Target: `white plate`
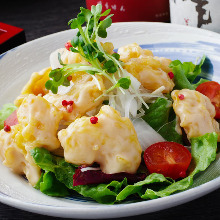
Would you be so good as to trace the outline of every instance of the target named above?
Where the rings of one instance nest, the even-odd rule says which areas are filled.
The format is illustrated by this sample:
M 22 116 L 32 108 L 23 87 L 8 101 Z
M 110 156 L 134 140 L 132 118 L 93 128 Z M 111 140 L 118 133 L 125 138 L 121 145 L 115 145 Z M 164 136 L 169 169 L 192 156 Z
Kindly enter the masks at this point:
M 34 189 L 21 177 L 14 174 L 7 168 L 0 164 L 0 202 L 25 210 L 37 213 L 61 217 L 84 218 L 107 218 L 122 217 L 147 213 L 168 208 L 184 203 L 202 196 L 216 189 L 220 186 L 220 174 L 217 169 L 210 169 L 200 176 L 204 177 L 195 182 L 194 188 L 167 197 L 151 200 L 132 203 L 109 205 L 102 205 L 90 200 L 84 199 L 80 196 L 72 198 L 55 198 L 47 196 Z M 206 54 L 211 62 L 208 66 L 209 71 L 214 72 L 214 79 L 220 82 L 220 35 L 215 33 L 199 29 L 169 24 L 157 23 L 131 22 L 129 23 L 116 23 L 109 27 L 107 40 L 113 42 L 116 48 L 131 43 L 135 42 L 153 51 L 155 55 L 161 56 L 165 56 L 172 59 L 179 59 L 183 61 L 195 61 L 197 57 Z M 72 29 L 47 36 L 30 42 L 16 48 L 0 56 L 0 80 L 1 84 L 0 91 L 0 105 L 13 101 L 19 93 L 34 71 L 38 71 L 49 66 L 49 57 L 50 53 L 58 48 L 64 47 L 65 42 L 72 38 L 75 32 Z M 220 163 L 218 160 L 214 163 Z M 210 171 L 212 174 L 210 178 Z

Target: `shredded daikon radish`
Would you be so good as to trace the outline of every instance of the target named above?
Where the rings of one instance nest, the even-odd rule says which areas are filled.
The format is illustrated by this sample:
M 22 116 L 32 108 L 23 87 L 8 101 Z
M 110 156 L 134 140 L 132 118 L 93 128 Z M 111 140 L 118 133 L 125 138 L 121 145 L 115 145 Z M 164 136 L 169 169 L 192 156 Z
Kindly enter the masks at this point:
M 147 103 L 150 103 L 157 98 L 161 97 L 165 98 L 162 92 L 164 89 L 164 85 L 154 91 L 150 91 L 144 88 L 138 80 L 130 73 L 121 66 L 118 70 L 120 77 L 127 77 L 131 80 L 131 84 L 129 89 L 124 89 L 120 87 L 115 89 L 109 94 L 102 94 L 109 99 L 109 105 L 111 106 L 121 113 L 121 115 L 127 117 L 131 119 L 137 118 L 143 116 L 144 110 L 143 112 L 142 105 L 149 109 Z M 65 48 L 61 48 L 51 53 L 50 58 L 50 62 L 52 69 L 58 68 L 62 68 L 61 64 L 59 63 L 58 54 L 59 53 L 64 56 L 68 52 Z M 58 94 L 65 94 L 70 90 L 73 85 L 68 87 L 60 86 L 58 90 Z M 96 83 L 97 87 L 101 90 L 101 87 L 99 82 L 95 75 L 92 75 L 93 79 Z M 119 80 L 115 74 L 112 79 L 115 83 Z M 110 84 L 111 87 L 112 80 Z
M 158 142 L 162 142 L 166 140 L 158 133 L 147 123 L 142 119 L 138 118 L 138 119 L 133 120 L 133 124 L 137 134 L 139 142 L 141 146 L 143 151 L 144 151 L 151 145 Z
M 97 168 L 95 167 L 84 167 L 86 168 L 82 168 L 81 171 L 82 172 L 84 172 L 90 170 L 101 170 L 98 166 Z
M 137 118 L 143 116 L 144 112 L 142 108 L 141 115 L 137 113 L 139 112 L 142 107 L 143 102 L 142 102 L 139 97 L 143 97 L 143 100 L 147 103 L 151 103 L 153 98 L 153 100 L 154 100 L 159 97 L 166 98 L 161 92 L 165 89 L 164 88 L 163 86 L 152 92 L 143 88 L 137 90 L 139 98 L 136 96 L 138 95 L 133 93 L 130 88 L 128 90 L 124 90 L 126 94 L 122 94 L 120 90 L 119 89 L 115 89 L 112 93 L 105 96 L 109 98 L 109 105 L 111 106 L 121 113 L 122 116 L 128 117 L 131 119 Z M 135 87 L 139 86 L 140 88 L 140 83 L 137 83 L 134 79 L 135 85 Z
M 165 91 L 165 86 L 162 86 L 160 87 L 151 93 L 152 94 L 158 94 L 163 92 L 164 89 Z
M 60 86 L 59 85 L 57 94 L 62 95 L 63 95 L 67 93 L 71 90 L 74 85 L 74 84 L 71 80 L 70 82 L 70 86 L 66 87 L 67 86 Z
M 131 85 L 132 85 L 134 89 L 139 90 L 141 85 L 141 83 L 136 79 L 138 78 L 136 78 L 131 74 L 129 72 L 125 71 L 126 75 L 123 77 L 127 77 L 128 76 L 129 77 L 131 81 Z
M 137 113 L 139 109 L 138 106 L 137 100 L 133 99 L 132 99 L 130 108 L 130 112 L 134 119 L 135 118 L 137 117 Z
M 101 86 L 97 78 L 95 77 L 97 76 L 91 75 L 93 78 L 99 90 L 101 91 Z
M 60 53 L 62 55 L 65 51 L 67 49 L 63 48 L 59 48 L 61 49 L 58 49 L 50 54 L 50 64 L 52 69 L 62 68 L 63 67 L 60 63 L 58 57 L 58 53 Z
M 115 108 L 115 97 L 111 94 L 113 93 L 110 93 L 109 98 L 109 105 L 114 108 Z
M 145 115 L 145 112 L 143 108 L 140 108 L 139 111 L 140 113 L 137 114 L 136 118 L 139 118 Z
M 95 108 L 91 110 L 87 112 L 86 111 L 86 116 L 90 116 L 89 117 L 93 116 L 98 112 L 98 108 Z

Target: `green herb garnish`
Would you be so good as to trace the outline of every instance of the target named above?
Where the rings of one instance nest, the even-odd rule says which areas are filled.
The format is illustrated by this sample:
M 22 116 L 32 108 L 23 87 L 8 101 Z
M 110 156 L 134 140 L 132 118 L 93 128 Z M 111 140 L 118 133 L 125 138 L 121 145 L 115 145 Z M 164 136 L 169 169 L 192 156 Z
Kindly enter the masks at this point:
M 107 33 L 106 29 L 111 26 L 112 22 L 111 18 L 114 14 L 110 14 L 110 8 L 102 13 L 102 4 L 97 4 L 96 6 L 92 5 L 91 11 L 82 7 L 80 9 L 81 12 L 78 14 L 76 18 L 70 20 L 68 23 L 72 29 L 78 29 L 78 31 L 71 41 L 71 45 L 70 50 L 75 53 L 79 53 L 88 63 L 87 65 L 83 64 L 64 64 L 61 59 L 60 53 L 58 57 L 60 64 L 64 67 L 52 70 L 49 75 L 50 79 L 46 82 L 45 87 L 50 90 L 55 94 L 57 94 L 59 86 L 70 86 L 70 83 L 67 78 L 72 74 L 76 72 L 83 71 L 87 72 L 89 74 L 95 79 L 97 74 L 106 77 L 113 84 L 102 96 L 106 95 L 109 92 L 118 87 L 124 95 L 124 89 L 129 89 L 131 81 L 126 74 L 123 74 L 124 71 L 119 60 L 120 56 L 116 53 L 112 54 L 112 55 L 105 52 L 98 38 L 107 38 Z M 97 86 L 101 90 L 98 80 L 96 80 Z M 99 19 L 105 17 L 102 21 Z M 125 78 L 120 76 L 125 75 Z M 84 28 L 81 26 L 85 24 Z

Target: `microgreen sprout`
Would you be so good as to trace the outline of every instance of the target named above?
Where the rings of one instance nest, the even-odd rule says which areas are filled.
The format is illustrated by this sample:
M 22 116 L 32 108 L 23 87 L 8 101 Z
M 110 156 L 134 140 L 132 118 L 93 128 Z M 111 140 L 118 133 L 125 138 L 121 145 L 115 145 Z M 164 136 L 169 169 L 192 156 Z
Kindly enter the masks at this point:
M 129 77 L 127 77 L 119 79 L 117 83 L 104 92 L 104 93 L 95 100 L 96 101 L 113 90 L 117 88 L 121 88 L 120 87 L 124 89 L 128 89 L 131 83 L 131 81 Z
M 101 87 L 98 80 L 97 81 L 96 75 L 101 75 L 105 77 L 112 82 L 113 86 L 106 91 L 111 91 L 116 88 L 120 88 L 121 92 L 124 93 L 122 89 L 128 89 L 131 82 L 126 78 L 120 78 L 121 74 L 120 72 L 122 68 L 119 59 L 120 57 L 118 53 L 109 54 L 105 52 L 99 40 L 99 37 L 103 38 L 107 38 L 107 33 L 106 29 L 111 26 L 112 22 L 111 18 L 114 14 L 110 14 L 110 8 L 102 13 L 102 4 L 97 4 L 96 6 L 92 5 L 91 11 L 82 7 L 80 9 L 81 12 L 78 14 L 76 18 L 70 20 L 68 23 L 72 29 L 78 29 L 78 31 L 71 41 L 71 46 L 69 50 L 75 53 L 79 53 L 88 63 L 88 65 L 82 64 L 64 64 L 61 59 L 61 55 L 58 53 L 58 57 L 60 64 L 64 67 L 52 70 L 49 75 L 50 79 L 46 82 L 45 87 L 49 90 L 51 90 L 55 95 L 58 91 L 58 87 L 62 85 L 63 86 L 70 86 L 70 82 L 67 78 L 72 74 L 80 71 L 84 71 L 92 75 L 99 89 L 101 90 Z M 113 75 L 118 72 L 119 79 Z M 102 21 L 99 19 L 105 17 Z M 81 26 L 85 24 L 84 28 Z
M 98 4 L 91 7 L 91 11 L 82 7 L 80 8 L 80 12 L 76 18 L 70 20 L 68 23 L 72 29 L 78 29 L 78 31 L 71 41 L 71 47 L 69 47 L 69 50 L 75 53 L 79 53 L 84 59 L 89 64 L 82 64 L 78 63 L 70 64 L 64 64 L 61 59 L 61 55 L 59 53 L 58 57 L 59 61 L 62 66 L 62 68 L 55 69 L 51 71 L 49 75 L 50 79 L 46 82 L 45 87 L 49 90 L 51 90 L 55 95 L 58 91 L 58 86 L 70 86 L 69 76 L 80 71 L 86 72 L 92 76 L 96 83 L 99 90 L 101 90 L 101 86 L 98 79 L 97 80 L 97 75 L 103 76 L 109 80 L 113 85 L 108 89 L 101 95 L 95 101 L 106 95 L 113 90 L 118 88 L 121 93 L 125 95 L 125 90 L 131 90 L 131 92 L 136 94 L 138 99 L 147 106 L 138 91 L 134 90 L 133 86 L 131 86 L 131 81 L 129 77 L 129 73 L 123 69 L 122 64 L 123 63 L 119 60 L 121 56 L 117 53 L 110 54 L 106 52 L 103 48 L 99 38 L 107 38 L 107 33 L 106 29 L 111 26 L 112 22 L 111 18 L 114 14 L 110 14 L 110 8 L 102 13 L 102 4 Z

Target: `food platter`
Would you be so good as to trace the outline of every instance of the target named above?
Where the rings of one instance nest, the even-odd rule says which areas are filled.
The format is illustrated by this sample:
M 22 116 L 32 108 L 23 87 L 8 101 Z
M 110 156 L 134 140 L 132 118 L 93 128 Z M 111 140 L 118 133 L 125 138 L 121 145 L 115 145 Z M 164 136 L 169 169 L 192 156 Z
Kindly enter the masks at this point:
M 192 188 L 186 191 L 175 194 L 168 197 L 153 200 L 143 201 L 127 201 L 121 204 L 109 205 L 101 205 L 89 199 L 83 198 L 77 194 L 73 197 L 61 198 L 57 198 L 49 197 L 34 189 L 29 184 L 24 178 L 14 174 L 7 168 L 0 164 L 1 175 L 0 180 L 1 191 L 0 198 L 1 202 L 24 210 L 47 215 L 63 217 L 80 218 L 112 218 L 129 216 L 153 212 L 175 206 L 197 198 L 206 194 L 218 188 L 220 183 L 220 174 L 217 168 L 219 162 L 218 158 L 208 169 L 206 172 L 197 177 Z M 144 48 L 152 50 L 154 55 L 167 57 L 173 60 L 178 59 L 182 61 L 195 61 L 197 57 L 201 57 L 204 53 L 210 61 L 206 67 L 208 72 L 213 74 L 213 79 L 220 82 L 220 38 L 219 34 L 199 29 L 169 24 L 157 23 L 134 22 L 128 23 L 115 23 L 109 28 L 107 41 L 111 41 L 116 48 L 127 44 L 136 42 Z M 30 42 L 20 46 L 4 54 L 0 55 L 0 77 L 1 85 L 0 90 L 1 94 L 0 101 L 0 105 L 10 102 L 14 100 L 30 77 L 31 73 L 42 69 L 49 66 L 49 57 L 50 53 L 59 48 L 63 47 L 66 42 L 73 37 L 74 30 L 62 31 Z

